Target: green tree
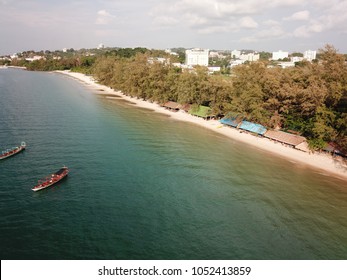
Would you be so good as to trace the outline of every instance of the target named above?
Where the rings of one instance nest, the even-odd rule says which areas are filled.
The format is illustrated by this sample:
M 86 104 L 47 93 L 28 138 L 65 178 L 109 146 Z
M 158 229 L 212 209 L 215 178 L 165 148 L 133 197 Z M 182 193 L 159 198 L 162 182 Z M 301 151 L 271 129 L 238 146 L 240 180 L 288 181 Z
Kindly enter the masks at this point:
M 347 89 L 347 76 L 346 65 L 345 60 L 343 55 L 337 53 L 337 50 L 331 45 L 326 45 L 325 48 L 320 50 L 320 59 L 322 62 L 323 68 L 323 72 L 322 77 L 325 81 L 328 89 L 328 93 L 325 104 L 329 107 L 335 107 L 339 102 L 343 96 Z

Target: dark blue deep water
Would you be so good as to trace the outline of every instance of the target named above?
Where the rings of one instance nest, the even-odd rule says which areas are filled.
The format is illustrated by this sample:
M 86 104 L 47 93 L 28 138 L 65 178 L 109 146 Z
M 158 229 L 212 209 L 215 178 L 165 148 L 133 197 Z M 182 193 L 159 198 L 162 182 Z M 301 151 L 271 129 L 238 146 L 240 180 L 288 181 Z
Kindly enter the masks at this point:
M 24 152 L 0 162 L 0 259 L 296 259 L 347 259 L 347 191 L 346 182 L 227 138 L 193 124 L 176 121 L 166 116 L 133 106 L 121 100 L 110 100 L 97 95 L 82 84 L 64 75 L 9 69 L 0 69 L 0 151 L 24 141 L 29 145 Z M 70 168 L 70 175 L 54 187 L 36 193 L 30 190 L 39 179 L 59 169 L 63 164 Z

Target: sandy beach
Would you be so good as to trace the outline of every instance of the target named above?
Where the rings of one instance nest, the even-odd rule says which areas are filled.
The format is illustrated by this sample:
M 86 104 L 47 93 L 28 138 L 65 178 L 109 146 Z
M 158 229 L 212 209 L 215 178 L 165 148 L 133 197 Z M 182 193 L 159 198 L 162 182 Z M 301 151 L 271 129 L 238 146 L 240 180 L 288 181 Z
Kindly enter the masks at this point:
M 181 121 L 190 122 L 204 127 L 231 138 L 248 144 L 258 148 L 272 153 L 285 158 L 293 162 L 309 166 L 315 168 L 322 174 L 328 176 L 332 176 L 347 180 L 347 161 L 342 159 L 341 157 L 334 157 L 325 153 L 306 153 L 270 140 L 269 139 L 252 135 L 233 128 L 222 125 L 218 120 L 206 120 L 196 117 L 184 112 L 172 112 L 162 107 L 156 103 L 149 102 L 127 96 L 120 91 L 116 91 L 106 86 L 98 84 L 92 77 L 79 73 L 67 71 L 54 71 L 57 73 L 64 74 L 77 80 L 94 90 L 99 94 L 106 95 L 106 98 L 112 98 L 112 95 L 119 96 L 128 101 L 134 106 L 150 109 L 156 112 L 168 115 L 168 117 Z

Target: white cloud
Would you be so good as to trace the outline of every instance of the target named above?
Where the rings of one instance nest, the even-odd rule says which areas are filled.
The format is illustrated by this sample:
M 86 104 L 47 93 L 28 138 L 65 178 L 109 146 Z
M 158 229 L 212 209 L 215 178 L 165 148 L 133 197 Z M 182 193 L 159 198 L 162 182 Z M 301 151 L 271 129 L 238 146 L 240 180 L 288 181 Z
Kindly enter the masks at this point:
M 287 33 L 281 28 L 283 27 L 277 26 L 273 26 L 272 28 L 266 29 L 265 29 L 261 31 L 256 34 L 256 37 L 260 39 L 274 38 L 278 38 L 281 37 L 286 36 Z
M 179 21 L 182 25 L 203 34 L 209 34 L 215 32 L 219 33 L 224 32 L 233 32 L 237 31 L 241 28 L 248 29 L 254 29 L 258 27 L 258 23 L 250 15 L 258 13 L 260 9 L 258 2 L 254 0 L 238 0 L 234 1 L 220 0 L 179 0 L 168 3 L 162 3 L 151 10 L 150 15 L 153 19 L 153 24 L 159 26 L 170 26 L 175 27 Z
M 323 23 L 326 29 L 329 29 L 334 28 L 346 30 L 347 24 L 347 0 L 343 0 L 345 1 L 340 1 L 335 5 L 331 6 L 328 10 L 324 11 L 319 19 L 319 21 Z
M 255 12 L 253 5 L 245 5 L 244 2 L 249 2 L 249 0 L 243 1 L 237 0 L 237 1 L 213 0 L 181 0 L 174 3 L 173 7 L 176 12 L 187 13 L 195 13 L 205 17 L 212 18 L 222 18 L 226 16 L 234 15 L 251 14 Z
M 231 24 L 227 25 L 218 25 L 202 27 L 198 29 L 198 33 L 201 34 L 210 34 L 225 33 L 238 31 L 239 29 L 238 25 L 234 24 Z
M 299 11 L 293 14 L 289 17 L 285 17 L 284 20 L 289 21 L 305 21 L 309 20 L 310 16 L 310 12 L 306 10 L 302 11 Z
M 232 42 L 242 48 L 242 42 L 257 42 L 252 45 L 256 47 L 271 48 L 277 44 L 277 48 L 284 48 L 299 45 L 303 46 L 309 42 L 329 42 L 336 45 L 338 49 L 346 49 L 345 36 L 340 35 L 347 30 L 347 0 L 273 0 L 151 0 L 147 1 L 139 0 L 118 1 L 112 0 L 68 0 L 53 1 L 35 0 L 0 0 L 0 36 L 7 38 L 0 46 L 0 54 L 7 49 L 42 47 L 56 44 L 67 46 L 72 44 L 82 47 L 93 46 L 101 41 L 110 45 L 116 45 L 122 42 L 123 46 L 132 45 L 143 45 L 164 48 L 175 45 L 190 46 L 199 44 L 215 48 L 222 48 L 229 47 Z M 28 34 L 34 31 L 38 34 L 42 34 L 41 39 L 31 39 Z M 26 38 L 23 43 L 19 42 L 18 37 Z M 87 33 L 81 31 L 88 29 Z
M 10 2 L 13 2 L 13 0 L 0 0 L 0 7 L 2 5 L 6 6 L 4 5 L 13 4 Z
M 97 17 L 95 23 L 98 25 L 105 25 L 109 24 L 113 20 L 114 16 L 113 16 L 108 12 L 105 10 L 99 10 L 97 13 Z
M 277 25 L 274 25 L 274 26 L 259 31 L 250 36 L 245 37 L 241 38 L 240 42 L 257 42 L 265 40 L 283 38 L 289 35 L 283 30 L 281 26 Z
M 208 22 L 207 18 L 201 16 L 197 14 L 191 13 L 187 13 L 182 16 L 182 19 L 191 26 L 194 27 L 198 26 L 207 25 L 208 23 Z
M 264 0 L 266 1 L 261 1 L 267 3 L 270 5 L 279 6 L 294 6 L 302 4 L 302 3 L 306 1 L 298 0 L 273 0 L 268 1 Z
M 325 28 L 324 25 L 316 21 L 311 21 L 308 25 L 304 25 L 299 27 L 294 30 L 293 35 L 296 37 L 311 37 L 314 33 L 318 33 L 323 32 Z
M 270 19 L 268 20 L 267 20 L 261 23 L 264 25 L 267 26 L 279 26 L 281 25 L 279 21 Z
M 258 27 L 258 24 L 253 18 L 249 17 L 244 17 L 239 20 L 239 24 L 241 28 L 254 29 Z
M 293 33 L 294 36 L 298 38 L 303 38 L 310 37 L 309 27 L 307 26 L 301 26 L 297 28 L 296 28 Z
M 315 34 L 324 32 L 330 30 L 334 30 L 334 32 L 338 31 L 342 32 L 346 30 L 347 22 L 347 1 L 346 0 L 342 1 L 338 1 L 333 5 L 328 8 L 321 10 L 320 15 L 317 15 L 314 19 L 312 16 L 308 23 L 299 27 L 294 30 L 293 35 L 298 38 L 303 37 L 311 37 Z
M 154 19 L 154 24 L 160 26 L 172 26 L 177 24 L 178 22 L 178 20 L 176 18 L 168 16 L 159 16 Z

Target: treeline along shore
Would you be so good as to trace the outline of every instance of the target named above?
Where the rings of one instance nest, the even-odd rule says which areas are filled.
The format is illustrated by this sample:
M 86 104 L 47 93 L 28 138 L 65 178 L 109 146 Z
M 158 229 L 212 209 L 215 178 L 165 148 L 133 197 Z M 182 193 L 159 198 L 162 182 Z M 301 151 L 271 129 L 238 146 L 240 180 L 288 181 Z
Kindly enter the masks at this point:
M 254 147 L 288 159 L 294 164 L 300 167 L 309 166 L 317 168 L 329 177 L 332 174 L 342 179 L 347 180 L 347 162 L 341 157 L 332 156 L 327 153 L 316 152 L 312 153 L 304 152 L 298 149 L 294 149 L 285 145 L 279 145 L 279 142 L 270 140 L 269 137 L 257 137 L 250 133 L 239 133 L 245 131 L 241 129 L 230 128 L 230 126 L 221 125 L 222 120 L 214 119 L 204 119 L 185 112 L 185 110 L 175 110 L 169 105 L 175 102 L 168 102 L 164 104 L 160 104 L 148 101 L 127 95 L 120 91 L 115 90 L 99 83 L 91 76 L 80 73 L 68 71 L 57 71 L 57 73 L 67 75 L 79 81 L 84 85 L 90 87 L 91 91 L 112 101 L 121 98 L 129 101 L 129 106 L 135 106 L 153 110 L 153 114 L 156 112 L 167 115 L 176 120 L 188 122 L 198 125 L 235 140 L 239 142 L 243 142 Z
M 164 60 L 158 60 L 157 56 L 166 56 L 163 52 L 139 48 L 131 50 L 123 49 L 101 53 L 92 57 L 88 56 L 74 57 L 60 61 L 47 59 L 33 62 L 26 66 L 31 70 L 76 70 L 93 76 L 99 83 L 123 92 L 129 96 L 163 104 L 169 101 L 196 106 L 203 105 L 211 108 L 211 115 L 221 118 L 229 115 L 241 117 L 245 120 L 260 124 L 269 129 L 277 129 L 303 136 L 307 139 L 310 149 L 315 150 L 321 150 L 330 145 L 342 154 L 347 154 L 347 67 L 345 55 L 340 54 L 332 45 L 327 45 L 320 51 L 319 60 L 314 62 L 301 62 L 290 68 L 269 67 L 269 62 L 265 60 L 233 67 L 228 75 L 220 74 L 209 74 L 206 67 L 196 67 L 190 70 L 178 67 L 174 64 L 175 58 L 167 55 Z
M 311 150 L 322 149 L 329 143 L 333 142 L 341 150 L 347 153 L 347 65 L 344 56 L 340 54 L 331 46 L 327 45 L 321 52 L 320 59 L 317 63 L 302 62 L 295 67 L 285 69 L 279 68 L 268 68 L 266 62 L 252 63 L 238 66 L 233 68 L 230 76 L 220 75 L 209 75 L 205 67 L 197 67 L 193 70 L 189 71 L 178 68 L 169 63 L 150 61 L 148 54 L 138 54 L 129 58 L 106 55 L 97 58 L 92 67 L 92 74 L 101 83 L 125 93 L 131 96 L 161 103 L 172 101 L 182 104 L 189 104 L 209 106 L 214 116 L 241 115 L 244 119 L 261 124 L 268 128 L 280 129 L 284 131 L 294 132 L 307 138 Z

